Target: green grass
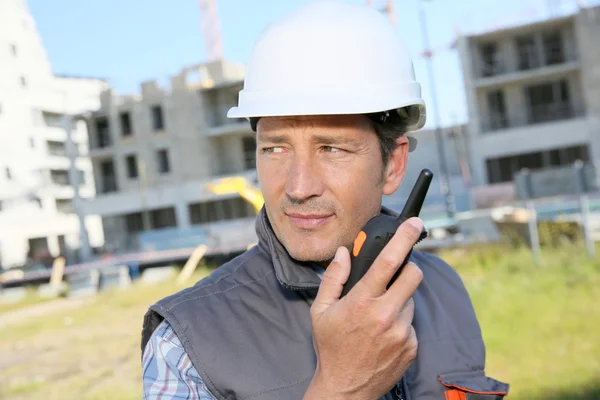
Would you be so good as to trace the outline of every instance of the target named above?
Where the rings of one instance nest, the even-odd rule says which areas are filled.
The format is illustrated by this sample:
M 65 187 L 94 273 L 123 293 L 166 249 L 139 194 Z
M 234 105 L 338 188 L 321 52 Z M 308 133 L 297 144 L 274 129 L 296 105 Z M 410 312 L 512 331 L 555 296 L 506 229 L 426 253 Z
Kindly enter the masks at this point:
M 459 271 L 472 297 L 482 328 L 487 347 L 487 374 L 511 384 L 510 398 L 525 399 L 600 399 L 600 300 L 600 260 L 587 260 L 582 246 L 576 246 L 560 249 L 543 249 L 543 265 L 536 265 L 528 249 L 509 249 L 501 246 L 496 248 L 474 249 L 467 251 L 446 252 L 439 254 Z
M 544 265 L 536 265 L 527 249 L 487 247 L 443 251 L 440 255 L 460 273 L 472 297 L 487 345 L 487 375 L 511 384 L 509 399 L 546 400 L 591 400 L 600 398 L 600 263 L 585 259 L 585 252 L 581 246 L 558 249 L 543 249 Z M 149 304 L 182 288 L 172 282 L 166 284 L 147 286 L 136 285 L 129 290 L 102 293 L 88 305 L 69 311 L 59 310 L 47 316 L 29 319 L 0 331 L 0 398 L 19 400 L 75 398 L 85 400 L 112 398 L 128 400 L 141 398 L 140 333 L 143 314 Z M 197 272 L 190 284 L 209 272 L 204 269 Z

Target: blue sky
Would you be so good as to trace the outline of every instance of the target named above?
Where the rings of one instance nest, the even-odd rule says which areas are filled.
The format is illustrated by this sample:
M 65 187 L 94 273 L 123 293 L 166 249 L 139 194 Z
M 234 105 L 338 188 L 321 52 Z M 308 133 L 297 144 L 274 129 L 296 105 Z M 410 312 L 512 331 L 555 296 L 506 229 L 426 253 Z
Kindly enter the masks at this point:
M 29 5 L 55 73 L 105 78 L 121 94 L 138 92 L 140 82 L 150 79 L 163 80 L 178 72 L 182 67 L 205 61 L 205 50 L 198 0 L 95 0 L 28 0 Z M 456 31 L 471 32 L 526 20 L 547 18 L 551 13 L 564 13 L 574 9 L 576 0 L 430 0 L 425 3 L 431 47 L 439 50 L 433 60 L 438 100 L 442 125 L 465 121 L 467 112 L 459 61 L 457 52 L 446 48 L 452 41 Z M 278 17 L 311 0 L 217 0 L 225 58 L 245 64 L 253 43 L 267 25 Z M 432 103 L 425 61 L 419 54 L 423 51 L 418 14 L 418 0 L 396 0 L 395 4 L 398 33 L 405 38 L 413 55 L 417 77 L 423 84 L 423 95 L 427 103 Z M 435 116 L 429 109 L 427 127 L 434 127 Z M 373 0 L 374 5 L 384 5 L 386 0 Z M 366 3 L 365 0 L 346 0 L 352 3 Z M 598 1 L 586 0 L 587 4 Z

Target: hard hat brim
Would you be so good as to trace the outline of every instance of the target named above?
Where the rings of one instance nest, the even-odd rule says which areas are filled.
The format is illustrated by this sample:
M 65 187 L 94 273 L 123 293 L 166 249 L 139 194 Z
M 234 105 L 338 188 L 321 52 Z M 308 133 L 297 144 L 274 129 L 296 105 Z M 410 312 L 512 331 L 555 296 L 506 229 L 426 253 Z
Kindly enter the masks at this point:
M 405 90 L 370 90 L 373 96 L 365 96 L 365 90 L 350 92 L 331 91 L 319 94 L 303 92 L 292 93 L 287 92 L 283 95 L 269 91 L 262 92 L 241 90 L 239 94 L 239 106 L 232 107 L 227 114 L 227 118 L 244 118 L 278 116 L 323 115 L 334 115 L 367 114 L 388 111 L 416 105 L 419 111 L 417 119 L 407 126 L 407 131 L 413 131 L 421 129 L 426 123 L 425 103 L 420 96 L 420 86 L 416 81 L 409 85 L 403 84 Z M 409 94 L 403 98 L 399 98 L 398 94 L 403 92 Z M 387 92 L 395 95 L 381 95 Z

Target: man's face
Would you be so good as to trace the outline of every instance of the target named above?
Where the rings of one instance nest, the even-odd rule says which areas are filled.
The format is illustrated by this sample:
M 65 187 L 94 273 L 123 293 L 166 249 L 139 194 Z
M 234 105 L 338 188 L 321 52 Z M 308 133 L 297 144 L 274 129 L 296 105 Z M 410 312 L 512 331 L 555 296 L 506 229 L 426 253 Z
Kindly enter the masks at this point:
M 257 128 L 257 170 L 268 217 L 276 235 L 292 257 L 301 261 L 325 262 L 333 258 L 337 248 L 341 246 L 350 247 L 363 225 L 371 218 L 379 214 L 382 194 L 392 194 L 398 187 L 404 174 L 408 148 L 406 138 L 398 139 L 399 146 L 384 169 L 378 138 L 367 117 L 355 115 L 344 116 L 270 117 L 260 119 Z

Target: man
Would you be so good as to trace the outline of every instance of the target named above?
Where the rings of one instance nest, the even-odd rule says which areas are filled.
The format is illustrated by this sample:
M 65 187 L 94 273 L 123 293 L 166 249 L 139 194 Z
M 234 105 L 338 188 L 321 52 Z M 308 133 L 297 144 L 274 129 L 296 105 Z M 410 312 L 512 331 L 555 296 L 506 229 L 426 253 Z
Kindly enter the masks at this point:
M 342 298 L 342 289 L 350 271 L 350 250 L 361 228 L 374 215 L 393 212 L 381 207 L 382 195 L 395 193 L 404 178 L 409 150 L 414 150 L 415 140 L 405 134 L 425 126 L 425 108 L 411 60 L 387 19 L 369 8 L 337 2 L 312 2 L 270 26 L 260 37 L 250 57 L 238 107 L 231 108 L 228 117 L 249 119 L 257 140 L 257 173 L 266 204 L 257 217 L 258 245 L 224 265 L 192 287 L 154 303 L 145 317 L 142 337 L 144 394 L 146 399 L 400 399 L 423 400 L 462 399 L 496 400 L 505 396 L 509 386 L 485 376 L 485 349 L 478 323 L 468 295 L 457 273 L 439 258 L 416 251 L 388 291 L 388 283 L 416 241 L 424 224 L 416 217 L 404 222 L 363 278 Z

